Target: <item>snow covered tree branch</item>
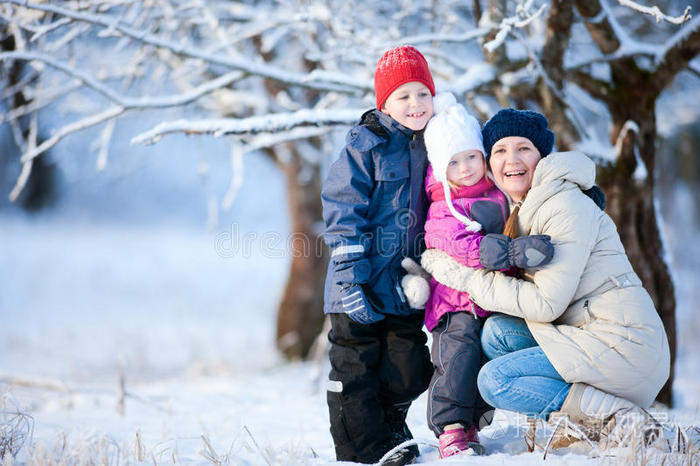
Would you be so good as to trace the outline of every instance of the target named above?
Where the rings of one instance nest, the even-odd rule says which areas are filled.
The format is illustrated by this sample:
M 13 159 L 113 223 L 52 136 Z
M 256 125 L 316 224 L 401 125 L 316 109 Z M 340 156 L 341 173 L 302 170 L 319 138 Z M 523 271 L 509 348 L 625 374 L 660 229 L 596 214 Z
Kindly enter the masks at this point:
M 0 61 L 9 60 L 39 61 L 65 73 L 70 76 L 78 79 L 85 85 L 101 94 L 113 103 L 118 105 L 126 110 L 136 109 L 165 108 L 186 105 L 214 91 L 225 87 L 243 78 L 244 74 L 238 71 L 231 72 L 198 86 L 188 92 L 170 96 L 155 96 L 132 98 L 119 94 L 95 78 L 76 68 L 61 62 L 46 54 L 30 52 L 6 52 L 0 54 Z
M 676 75 L 680 71 L 687 68 L 692 60 L 697 56 L 700 49 L 700 16 L 697 16 L 688 23 L 686 27 L 675 34 L 665 43 L 662 50 L 655 58 L 656 70 L 651 80 L 655 86 L 661 89 L 665 88 Z
M 492 52 L 497 48 L 503 45 L 508 34 L 514 29 L 524 28 L 537 19 L 546 10 L 546 5 L 541 5 L 537 11 L 533 13 L 529 13 L 528 11 L 533 1 L 527 1 L 525 4 L 519 3 L 516 9 L 516 16 L 504 18 L 497 27 L 497 32 L 495 38 L 484 45 L 484 47 L 487 51 Z
M 631 0 L 618 0 L 618 3 L 634 10 L 654 17 L 657 23 L 662 21 L 666 21 L 673 24 L 680 25 L 689 20 L 691 16 L 690 13 L 691 7 L 687 6 L 682 15 L 677 17 L 672 17 L 663 13 L 658 6 L 649 7 L 643 6 Z
M 219 65 L 238 70 L 248 74 L 262 77 L 278 81 L 282 83 L 320 91 L 355 92 L 372 90 L 368 85 L 351 85 L 338 75 L 339 84 L 327 79 L 325 81 L 309 79 L 307 75 L 291 72 L 263 64 L 252 63 L 248 60 L 212 53 L 171 41 L 155 35 L 121 24 L 118 18 L 110 18 L 97 14 L 85 13 L 64 8 L 49 4 L 32 3 L 25 0 L 2 0 L 4 2 L 30 9 L 59 15 L 68 19 L 105 27 L 105 34 L 119 34 L 141 43 L 170 51 L 178 55 L 201 60 L 212 65 Z
M 191 121 L 193 120 L 181 120 L 159 124 L 153 129 L 135 136 L 132 140 L 132 144 L 152 144 L 157 142 L 166 134 L 179 132 L 189 134 L 211 134 L 217 137 L 227 135 L 243 135 L 265 133 L 275 133 L 289 130 L 298 127 L 314 126 L 319 127 L 328 127 L 338 125 L 350 126 L 357 121 L 358 115 L 362 113 L 363 109 L 332 110 L 309 110 L 305 109 L 294 113 L 270 115 L 240 119 L 220 119 Z

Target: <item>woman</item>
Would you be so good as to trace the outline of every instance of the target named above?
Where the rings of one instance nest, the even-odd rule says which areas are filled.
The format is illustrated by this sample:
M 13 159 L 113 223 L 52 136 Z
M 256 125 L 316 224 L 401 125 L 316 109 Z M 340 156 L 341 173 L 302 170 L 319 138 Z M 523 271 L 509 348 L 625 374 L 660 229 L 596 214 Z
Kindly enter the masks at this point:
M 478 384 L 482 397 L 493 406 L 547 419 L 554 411 L 559 411 L 586 429 L 589 437 L 608 432 L 617 414 L 650 405 L 667 379 L 670 368 L 669 348 L 664 328 L 651 300 L 631 266 L 612 220 L 583 191 L 594 186 L 595 164 L 581 152 L 551 153 L 554 139 L 544 116 L 535 112 L 503 109 L 488 121 L 482 130 L 488 165 L 496 182 L 515 206 L 504 231 L 512 237 L 539 234 L 551 236 L 555 252 L 553 260 L 547 267 L 524 269 L 522 278 L 510 277 L 500 272 L 470 269 L 462 266 L 438 250 L 425 251 L 422 265 L 440 282 L 468 293 L 478 306 L 500 313 L 488 318 L 482 332 L 482 346 L 489 361 L 479 373 Z M 498 240 L 508 243 L 511 238 L 500 234 Z

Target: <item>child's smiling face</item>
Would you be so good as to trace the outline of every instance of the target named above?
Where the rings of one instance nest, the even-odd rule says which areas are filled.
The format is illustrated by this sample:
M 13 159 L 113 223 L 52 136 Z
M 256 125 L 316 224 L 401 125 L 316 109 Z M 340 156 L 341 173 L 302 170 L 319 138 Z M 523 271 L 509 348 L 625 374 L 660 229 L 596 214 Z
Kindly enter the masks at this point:
M 423 83 L 416 81 L 411 81 L 400 86 L 389 95 L 381 109 L 382 112 L 390 116 L 399 123 L 407 128 L 416 131 L 424 129 L 427 123 L 433 114 L 433 98 L 430 89 Z

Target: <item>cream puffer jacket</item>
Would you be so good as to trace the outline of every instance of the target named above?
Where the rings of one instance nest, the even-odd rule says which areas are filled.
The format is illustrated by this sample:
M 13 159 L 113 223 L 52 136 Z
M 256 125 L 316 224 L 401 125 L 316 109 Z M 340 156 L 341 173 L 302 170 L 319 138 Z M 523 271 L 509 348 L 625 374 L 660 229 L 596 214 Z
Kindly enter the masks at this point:
M 521 206 L 519 217 L 519 231 L 520 235 L 545 234 L 551 236 L 556 251 L 552 262 L 540 269 L 527 269 L 523 281 L 498 272 L 475 271 L 467 278 L 465 289 L 476 303 L 484 309 L 524 318 L 534 337 L 560 375 L 569 383 L 583 382 L 646 407 L 650 405 L 669 376 L 670 354 L 665 330 L 651 299 L 631 267 L 613 221 L 580 190 L 591 188 L 595 179 L 595 163 L 580 152 L 551 153 L 539 162 L 534 173 L 532 186 Z

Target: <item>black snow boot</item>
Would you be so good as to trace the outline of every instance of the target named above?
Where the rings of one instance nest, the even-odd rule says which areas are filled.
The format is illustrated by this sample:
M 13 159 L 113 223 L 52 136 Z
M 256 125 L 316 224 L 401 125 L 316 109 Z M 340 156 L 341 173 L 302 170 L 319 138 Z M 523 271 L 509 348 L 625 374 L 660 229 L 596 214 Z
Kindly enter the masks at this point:
M 387 451 L 402 443 L 414 438 L 405 421 L 410 402 L 397 404 L 385 408 L 385 418 L 387 426 L 390 430 L 391 446 Z M 383 465 L 392 466 L 400 466 L 414 463 L 420 454 L 419 450 L 417 445 L 413 444 L 399 450 L 386 459 Z

